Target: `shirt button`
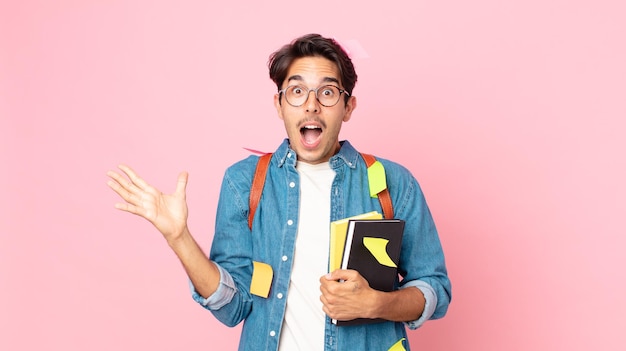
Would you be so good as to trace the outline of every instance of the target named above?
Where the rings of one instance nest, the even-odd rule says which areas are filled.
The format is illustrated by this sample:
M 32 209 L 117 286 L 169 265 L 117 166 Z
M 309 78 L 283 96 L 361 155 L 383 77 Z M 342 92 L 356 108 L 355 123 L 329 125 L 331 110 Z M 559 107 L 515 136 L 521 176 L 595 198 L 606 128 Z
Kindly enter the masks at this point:
M 289 226 L 293 225 L 293 220 L 288 220 L 287 223 Z
M 291 158 L 292 156 L 292 155 L 290 151 L 287 155 L 288 158 Z
M 278 299 L 282 299 L 283 298 L 283 294 L 282 293 L 278 293 L 277 296 Z
M 287 261 L 288 259 L 289 258 L 285 255 L 286 256 L 282 256 L 282 261 Z
M 295 186 L 295 182 L 290 182 L 289 186 L 292 188 L 296 187 Z
M 276 334 L 276 332 L 272 330 L 271 332 L 270 330 L 270 336 L 274 337 Z

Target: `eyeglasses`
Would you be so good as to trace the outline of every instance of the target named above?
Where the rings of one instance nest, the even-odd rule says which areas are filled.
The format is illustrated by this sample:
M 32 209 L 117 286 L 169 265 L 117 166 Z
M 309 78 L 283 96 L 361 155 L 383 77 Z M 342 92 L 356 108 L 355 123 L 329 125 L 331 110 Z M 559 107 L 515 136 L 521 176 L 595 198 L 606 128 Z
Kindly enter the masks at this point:
M 322 106 L 331 107 L 337 104 L 342 94 L 346 94 L 346 96 L 351 96 L 348 92 L 333 85 L 326 85 L 319 87 L 316 89 L 308 89 L 300 85 L 291 85 L 283 89 L 278 91 L 279 94 L 284 93 L 286 101 L 292 106 L 297 107 L 302 106 L 308 99 L 310 92 L 314 92 L 317 100 Z

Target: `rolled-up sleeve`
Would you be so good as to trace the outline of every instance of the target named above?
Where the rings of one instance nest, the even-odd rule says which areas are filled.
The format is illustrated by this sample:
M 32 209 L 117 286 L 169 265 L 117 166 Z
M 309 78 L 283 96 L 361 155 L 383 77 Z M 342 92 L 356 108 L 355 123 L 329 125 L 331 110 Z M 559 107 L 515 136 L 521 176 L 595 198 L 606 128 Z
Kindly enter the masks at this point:
M 230 302 L 233 298 L 236 292 L 236 287 L 233 279 L 231 275 L 217 263 L 215 263 L 220 273 L 220 281 L 217 290 L 212 295 L 207 298 L 205 298 L 197 292 L 193 283 L 189 279 L 189 284 L 192 296 L 195 301 L 207 309 L 212 310 L 216 310 L 221 308 Z
M 431 318 L 435 311 L 437 304 L 437 296 L 434 290 L 431 285 L 423 281 L 419 280 L 409 281 L 400 288 L 402 289 L 410 287 L 415 287 L 419 289 L 423 294 L 425 299 L 425 306 L 422 315 L 417 320 L 405 322 L 409 329 L 414 330 L 422 326 L 425 322 Z

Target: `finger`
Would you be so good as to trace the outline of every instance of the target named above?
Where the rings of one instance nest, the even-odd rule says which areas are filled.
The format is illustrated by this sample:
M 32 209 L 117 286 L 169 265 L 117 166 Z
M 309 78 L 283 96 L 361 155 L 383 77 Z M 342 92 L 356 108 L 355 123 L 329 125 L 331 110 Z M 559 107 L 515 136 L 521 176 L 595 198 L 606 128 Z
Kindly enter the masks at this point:
M 112 179 L 107 182 L 107 185 L 115 192 L 124 200 L 129 203 L 136 205 L 140 200 L 140 196 L 130 190 L 128 185 L 124 178 L 109 171 L 109 175 Z M 134 188 L 138 190 L 135 186 Z
M 349 280 L 354 279 L 355 275 L 353 270 L 348 270 L 338 269 L 334 271 L 325 275 L 324 277 L 328 280 L 338 281 L 339 280 Z
M 107 184 L 126 201 L 135 205 L 140 204 L 148 192 L 155 191 L 153 188 L 146 184 L 147 190 L 142 190 L 139 186 L 135 185 L 132 181 L 113 171 L 110 171 L 106 174 L 112 179 Z M 135 173 L 129 167 L 121 165 L 120 169 L 130 177 L 134 175 L 135 179 L 138 179 Z
M 142 191 L 135 185 L 129 180 L 117 173 L 112 171 L 107 172 L 107 174 L 112 180 L 109 181 L 108 184 L 113 190 L 125 200 L 130 202 L 134 201 L 135 203 L 140 200 Z
M 140 177 L 137 174 L 133 169 L 126 165 L 123 165 L 123 164 L 118 166 L 128 177 L 130 180 L 129 184 L 129 188 L 133 188 L 133 185 L 140 189 L 141 190 L 150 192 L 151 190 L 152 192 L 152 187 Z
M 328 273 L 322 276 L 322 279 L 319 280 L 323 283 L 324 282 L 323 280 L 329 281 L 334 280 L 336 279 L 333 279 L 333 272 L 329 273 Z
M 186 188 L 188 181 L 188 173 L 186 172 L 181 172 L 178 177 L 176 189 L 175 191 L 176 195 L 180 196 L 183 198 L 187 197 L 186 196 Z
M 113 171 L 108 171 L 107 174 L 108 177 L 112 179 L 113 180 L 109 180 L 109 182 L 113 182 L 113 181 L 119 185 L 121 187 L 127 187 L 129 183 L 123 176 Z
M 120 175 L 112 171 L 108 171 L 107 174 L 111 179 L 108 180 L 107 185 L 119 195 L 122 197 L 124 197 L 128 191 L 126 188 L 128 182 Z
M 116 209 L 127 212 L 146 218 L 146 211 L 144 208 L 133 205 L 129 203 L 116 203 L 115 206 Z

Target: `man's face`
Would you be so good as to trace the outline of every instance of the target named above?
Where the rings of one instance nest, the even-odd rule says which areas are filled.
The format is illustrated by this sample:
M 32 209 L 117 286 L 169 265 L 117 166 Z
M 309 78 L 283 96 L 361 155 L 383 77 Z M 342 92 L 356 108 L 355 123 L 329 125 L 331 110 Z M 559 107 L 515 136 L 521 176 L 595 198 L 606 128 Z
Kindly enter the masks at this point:
M 321 105 L 314 92 L 310 92 L 306 101 L 301 106 L 295 107 L 289 104 L 286 100 L 284 94 L 275 94 L 274 101 L 279 117 L 283 120 L 290 143 L 291 148 L 297 153 L 298 160 L 312 164 L 316 164 L 328 161 L 339 149 L 339 134 L 342 123 L 349 120 L 352 112 L 356 106 L 356 99 L 351 96 L 346 104 L 343 94 L 340 98 L 338 103 L 330 107 Z M 341 81 L 338 69 L 334 63 L 323 57 L 303 57 L 293 61 L 288 71 L 286 78 L 281 87 L 283 89 L 291 85 L 298 85 L 308 89 L 316 89 L 321 86 L 332 85 L 342 89 Z

